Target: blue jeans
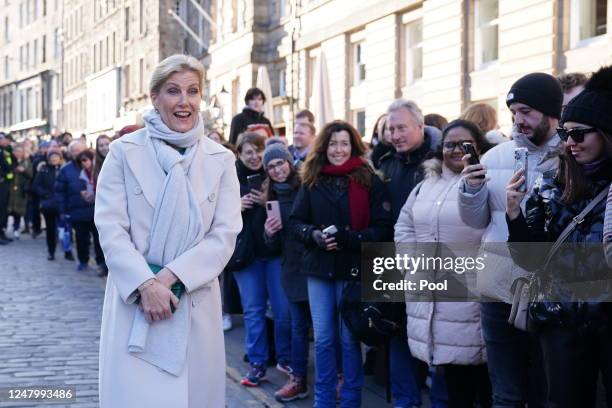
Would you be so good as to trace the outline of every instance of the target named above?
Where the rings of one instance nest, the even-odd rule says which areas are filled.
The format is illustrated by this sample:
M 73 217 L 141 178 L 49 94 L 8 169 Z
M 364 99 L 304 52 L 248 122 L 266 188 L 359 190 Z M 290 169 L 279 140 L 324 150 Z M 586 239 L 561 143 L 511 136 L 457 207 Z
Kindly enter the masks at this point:
M 289 304 L 281 284 L 280 277 L 281 268 L 280 257 L 269 259 L 256 259 L 247 268 L 234 272 L 234 274 L 239 290 L 243 308 L 246 333 L 245 340 L 245 346 L 249 362 L 253 364 L 264 364 L 268 361 L 269 355 L 266 327 L 266 311 L 268 298 L 271 305 L 274 318 L 276 357 L 278 362 L 283 365 L 289 365 L 291 356 L 291 328 Z
M 529 408 L 545 406 L 546 382 L 541 349 L 537 339 L 534 335 L 517 329 L 510 325 L 507 320 L 510 313 L 511 305 L 499 302 L 481 303 L 481 324 L 487 352 L 489 373 L 492 387 L 494 408 L 523 408 L 528 402 Z
M 309 350 L 308 331 L 310 325 L 309 315 L 310 311 L 308 302 L 289 302 L 291 318 L 291 369 L 294 374 L 306 379 Z
M 361 393 L 363 385 L 363 372 L 360 342 L 351 334 L 339 315 L 338 306 L 341 299 L 342 291 L 347 282 L 342 281 L 331 281 L 312 277 L 308 277 L 308 289 L 315 340 L 315 385 L 314 408 L 336 408 L 336 389 L 338 369 L 336 363 L 336 353 L 337 337 L 340 336 L 344 382 L 340 392 L 340 408 L 357 408 L 361 406 Z
M 422 405 L 422 399 L 419 381 L 419 365 L 426 365 L 411 355 L 407 340 L 405 336 L 396 336 L 390 340 L 389 361 L 391 391 L 395 407 L 407 408 Z M 447 395 L 444 377 L 434 368 L 432 375 L 432 385 L 429 394 L 432 408 L 445 408 L 447 405 Z

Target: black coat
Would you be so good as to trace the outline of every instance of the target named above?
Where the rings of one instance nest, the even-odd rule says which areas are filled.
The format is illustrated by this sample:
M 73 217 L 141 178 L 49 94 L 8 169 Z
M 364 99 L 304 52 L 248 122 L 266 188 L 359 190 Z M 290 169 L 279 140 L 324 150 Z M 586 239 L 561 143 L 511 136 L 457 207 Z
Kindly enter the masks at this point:
M 240 270 L 248 266 L 256 258 L 269 258 L 280 255 L 280 250 L 273 251 L 263 242 L 264 226 L 266 218 L 266 212 L 264 207 L 256 204 L 252 208 L 242 211 L 243 228 L 237 237 L 235 251 L 226 268 L 229 270 Z M 240 193 L 241 197 L 249 193 L 250 189 L 247 179 L 248 176 L 254 174 L 261 174 L 262 178 L 266 176 L 263 168 L 255 171 L 248 169 L 239 159 L 236 162 L 237 173 L 240 185 Z
M 34 178 L 32 186 L 33 193 L 37 195 L 40 199 L 40 208 L 42 212 L 49 213 L 56 213 L 58 210 L 58 204 L 57 202 L 54 188 L 56 179 L 60 166 L 52 166 L 46 163 L 39 166 L 39 169 Z
M 424 172 L 421 165 L 428 154 L 437 150 L 441 141 L 441 132 L 437 129 L 432 127 L 426 126 L 424 130 L 425 134 L 423 143 L 419 148 L 412 152 L 406 153 L 398 153 L 393 149 L 380 158 L 380 170 L 383 174 L 388 190 L 391 194 L 391 204 L 394 223 L 398 219 L 401 209 L 405 203 L 411 191 L 424 177 Z
M 539 271 L 540 283 L 536 294 L 539 299 L 553 299 L 531 303 L 530 314 L 537 325 L 549 325 L 569 327 L 582 331 L 603 330 L 610 327 L 612 316 L 612 303 L 596 302 L 592 297 L 586 301 L 559 301 L 567 298 L 567 284 L 574 282 L 599 282 L 603 285 L 612 279 L 612 272 L 607 265 L 603 254 L 592 254 L 593 249 L 602 253 L 602 245 L 588 245 L 588 243 L 601 244 L 603 240 L 603 226 L 606 201 L 604 198 L 593 209 L 565 240 L 566 246 L 560 248 L 545 271 Z M 591 185 L 592 194 L 586 199 L 569 205 L 560 201 L 563 190 L 551 172 L 545 173 L 541 179 L 537 181 L 527 202 L 525 216 L 521 215 L 511 222 L 507 217 L 510 243 L 527 242 L 555 242 L 565 228 L 588 204 L 601 190 L 609 188 L 612 171 L 610 167 L 605 175 Z M 510 244 L 510 252 L 514 261 L 520 266 L 529 271 L 537 271 L 543 264 L 545 257 L 540 247 L 521 244 Z M 612 287 L 601 287 L 603 296 L 607 298 Z
M 281 282 L 284 290 L 288 298 L 291 302 L 297 302 L 308 301 L 308 296 L 306 275 L 301 273 L 299 260 L 304 250 L 304 244 L 296 239 L 290 228 L 290 217 L 299 188 L 297 188 L 283 193 L 277 192 L 274 199 L 278 200 L 281 214 L 283 229 L 272 237 L 267 237 L 264 233 L 264 238 L 267 245 L 273 250 L 281 252 L 281 260 L 282 264 L 281 275 Z
M 370 224 L 368 228 L 357 231 L 350 229 L 350 216 L 348 194 L 348 177 L 335 177 L 321 176 L 318 182 L 311 188 L 303 186 L 298 193 L 291 216 L 292 230 L 295 235 L 306 247 L 300 261 L 302 273 L 316 277 L 337 280 L 360 280 L 361 270 L 360 254 L 362 242 L 379 242 L 391 239 L 392 231 L 392 224 L 390 206 L 384 183 L 376 176 L 372 174 L 373 181 L 369 196 L 370 206 Z M 326 251 L 318 247 L 311 237 L 312 232 L 317 229 L 321 230 L 334 224 L 339 230 L 338 239 L 339 251 Z
M 233 117 L 230 127 L 230 132 L 229 141 L 232 145 L 236 145 L 237 141 L 238 135 L 246 130 L 249 125 L 256 124 L 267 124 L 270 128 L 271 131 L 273 131 L 272 125 L 269 119 L 264 116 L 263 112 L 258 112 L 248 107 L 244 107 L 242 112 Z

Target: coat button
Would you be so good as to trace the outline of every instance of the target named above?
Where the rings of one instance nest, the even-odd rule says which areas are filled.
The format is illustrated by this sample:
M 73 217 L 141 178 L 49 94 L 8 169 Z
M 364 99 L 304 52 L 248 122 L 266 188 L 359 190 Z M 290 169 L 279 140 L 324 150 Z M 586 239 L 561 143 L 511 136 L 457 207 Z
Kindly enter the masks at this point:
M 208 197 L 208 201 L 211 202 L 212 202 L 216 199 L 216 195 L 215 193 L 211 193 Z
M 138 184 L 134 189 L 134 193 L 137 195 L 142 194 L 142 189 Z
M 356 277 L 359 275 L 359 269 L 355 267 L 352 267 L 350 271 L 351 276 Z

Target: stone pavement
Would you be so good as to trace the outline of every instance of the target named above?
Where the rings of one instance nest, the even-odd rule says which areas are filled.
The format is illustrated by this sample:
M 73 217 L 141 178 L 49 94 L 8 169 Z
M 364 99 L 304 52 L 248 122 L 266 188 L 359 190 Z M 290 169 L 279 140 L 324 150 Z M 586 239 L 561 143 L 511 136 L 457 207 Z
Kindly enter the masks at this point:
M 0 387 L 12 386 L 57 385 L 76 387 L 77 402 L 46 404 L 18 403 L 0 400 L 0 407 L 53 407 L 90 408 L 98 407 L 97 391 L 99 331 L 105 280 L 97 277 L 94 269 L 82 272 L 76 272 L 76 263 L 65 261 L 61 255 L 53 262 L 47 261 L 45 244 L 42 236 L 35 240 L 23 234 L 22 239 L 7 246 L 0 246 Z M 256 407 L 303 407 L 312 406 L 312 399 L 284 405 L 274 401 L 273 392 L 285 382 L 286 377 L 274 369 L 268 371 L 269 382 L 260 388 L 248 389 L 241 386 L 239 382 L 248 365 L 242 362 L 244 333 L 238 318 L 237 327 L 226 335 L 227 361 L 227 406 L 231 408 Z M 388 406 L 382 397 L 383 388 L 369 383 L 364 394 L 364 407 L 374 406 L 383 408 Z

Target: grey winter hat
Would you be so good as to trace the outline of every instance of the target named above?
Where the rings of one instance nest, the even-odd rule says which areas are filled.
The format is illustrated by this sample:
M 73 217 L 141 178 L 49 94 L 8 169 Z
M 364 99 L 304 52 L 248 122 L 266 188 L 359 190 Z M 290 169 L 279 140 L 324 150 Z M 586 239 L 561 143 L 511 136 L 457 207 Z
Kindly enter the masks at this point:
M 266 148 L 264 152 L 263 159 L 263 165 L 265 170 L 269 162 L 275 159 L 283 159 L 287 161 L 291 164 L 293 159 L 291 154 L 286 146 L 282 143 L 272 143 L 274 144 L 269 144 Z

